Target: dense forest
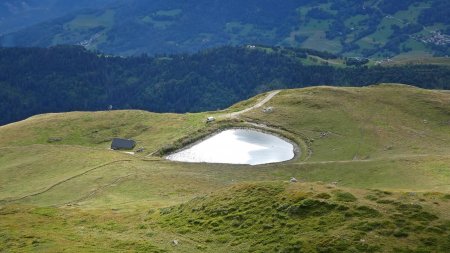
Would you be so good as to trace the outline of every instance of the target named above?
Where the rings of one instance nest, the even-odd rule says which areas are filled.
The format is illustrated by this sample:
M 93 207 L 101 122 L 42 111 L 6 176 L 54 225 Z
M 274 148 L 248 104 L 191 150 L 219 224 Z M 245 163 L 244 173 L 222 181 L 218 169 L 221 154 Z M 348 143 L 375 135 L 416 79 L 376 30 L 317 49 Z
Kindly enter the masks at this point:
M 404 83 L 426 88 L 450 89 L 450 68 L 445 66 L 421 65 L 409 65 L 389 67 L 369 67 L 365 66 L 335 67 L 328 65 L 304 65 L 300 59 L 310 55 L 331 59 L 337 56 L 312 50 L 273 48 L 269 50 L 262 50 L 246 47 L 222 47 L 191 54 L 127 57 L 115 57 L 89 51 L 80 46 L 58 46 L 50 48 L 0 48 L 0 124 L 4 124 L 22 119 L 35 114 L 50 112 L 60 112 L 78 110 L 106 110 L 110 104 L 115 109 L 141 109 L 158 112 L 192 112 L 224 108 L 236 102 L 250 97 L 258 93 L 273 89 L 301 87 L 316 85 L 361 86 L 384 82 Z

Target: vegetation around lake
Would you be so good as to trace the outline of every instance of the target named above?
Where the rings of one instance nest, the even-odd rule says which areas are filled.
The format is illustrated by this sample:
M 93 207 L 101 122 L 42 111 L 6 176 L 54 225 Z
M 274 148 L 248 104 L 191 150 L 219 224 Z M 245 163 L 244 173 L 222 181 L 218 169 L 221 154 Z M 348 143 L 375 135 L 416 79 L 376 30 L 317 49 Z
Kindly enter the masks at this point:
M 39 115 L 19 122 L 0 127 L 0 251 L 40 252 L 79 251 L 196 252 L 254 251 L 309 252 L 339 252 L 345 250 L 356 252 L 445 252 L 450 243 L 449 188 L 450 93 L 446 91 L 421 89 L 407 85 L 385 84 L 360 88 L 316 87 L 281 91 L 263 106 L 274 108 L 270 113 L 257 108 L 230 120 L 228 114 L 255 104 L 266 95 L 261 95 L 223 111 L 181 114 L 160 114 L 138 111 L 77 112 Z M 206 134 L 227 125 L 241 125 L 266 127 L 284 134 L 299 143 L 305 155 L 289 162 L 256 166 L 217 164 L 189 164 L 167 161 L 154 152 L 194 136 Z M 108 150 L 110 139 L 117 136 L 135 139 L 144 152 L 132 154 Z M 207 116 L 216 116 L 217 122 L 204 124 Z M 289 182 L 293 176 L 298 182 Z

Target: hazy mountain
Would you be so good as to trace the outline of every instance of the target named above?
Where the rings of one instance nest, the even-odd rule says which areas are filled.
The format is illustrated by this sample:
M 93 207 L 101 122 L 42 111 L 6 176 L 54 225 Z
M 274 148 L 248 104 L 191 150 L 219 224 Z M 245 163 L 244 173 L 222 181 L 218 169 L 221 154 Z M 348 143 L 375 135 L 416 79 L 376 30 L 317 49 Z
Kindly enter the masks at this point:
M 190 52 L 219 45 L 264 44 L 311 48 L 318 50 L 355 56 L 387 57 L 400 54 L 426 54 L 449 55 L 450 31 L 449 24 L 450 2 L 446 0 L 407 0 L 403 1 L 381 0 L 323 0 L 319 1 L 305 0 L 286 0 L 281 3 L 275 0 L 257 0 L 237 1 L 202 0 L 190 1 L 162 0 L 145 1 L 141 0 L 131 0 L 124 3 L 95 10 L 82 10 L 3 36 L 0 43 L 5 46 L 49 46 L 57 44 L 79 44 L 91 49 L 98 49 L 104 52 L 126 55 L 145 53 L 165 53 Z M 92 7 L 110 2 L 111 1 L 77 1 L 75 5 L 66 0 L 55 6 L 65 6 L 61 9 L 71 9 L 85 7 Z M 49 6 L 56 1 L 47 0 Z
M 37 24 L 37 23 L 64 15 L 70 12 L 86 8 L 101 8 L 110 3 L 116 2 L 116 0 L 79 0 L 75 1 L 71 0 L 4 0 L 0 2 L 0 34 L 8 33 L 28 26 Z

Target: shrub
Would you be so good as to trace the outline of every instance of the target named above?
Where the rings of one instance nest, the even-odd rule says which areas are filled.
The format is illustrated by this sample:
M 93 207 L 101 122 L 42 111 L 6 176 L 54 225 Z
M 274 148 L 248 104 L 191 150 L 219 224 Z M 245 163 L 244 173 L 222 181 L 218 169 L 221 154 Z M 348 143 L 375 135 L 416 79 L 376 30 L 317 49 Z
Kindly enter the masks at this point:
M 395 237 L 402 238 L 408 237 L 409 235 L 406 230 L 402 229 L 398 229 L 396 230 L 395 230 L 393 234 Z
M 421 221 L 432 221 L 437 219 L 439 218 L 435 215 L 428 212 L 423 211 L 414 214 L 410 216 L 410 218 Z
M 392 204 L 397 203 L 393 200 L 386 199 L 382 199 L 377 201 L 375 201 L 379 204 Z
M 355 211 L 356 211 L 356 216 L 363 217 L 378 217 L 382 215 L 376 210 L 370 207 L 366 206 L 358 206 Z
M 377 201 L 378 199 L 379 198 L 373 195 L 368 195 L 364 197 L 367 199 L 373 201 Z
M 320 193 L 315 196 L 316 198 L 325 199 L 330 199 L 331 197 L 332 196 L 327 193 Z
M 335 195 L 336 200 L 344 202 L 353 202 L 357 200 L 357 198 L 355 196 L 348 192 L 337 192 Z
M 288 208 L 288 213 L 292 215 L 302 215 L 306 216 L 311 215 L 315 216 L 322 215 L 328 213 L 336 208 L 337 206 L 336 204 L 318 200 L 312 199 L 306 199 L 297 204 L 293 205 Z
M 55 208 L 47 207 L 38 207 L 40 208 L 35 208 L 31 213 L 40 215 L 48 217 L 53 217 L 57 214 L 57 210 Z

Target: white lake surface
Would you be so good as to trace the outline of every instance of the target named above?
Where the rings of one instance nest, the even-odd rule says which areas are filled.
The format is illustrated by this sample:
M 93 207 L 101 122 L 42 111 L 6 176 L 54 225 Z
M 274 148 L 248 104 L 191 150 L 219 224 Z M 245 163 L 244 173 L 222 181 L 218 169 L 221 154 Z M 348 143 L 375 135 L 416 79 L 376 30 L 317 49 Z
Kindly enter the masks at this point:
M 244 129 L 229 129 L 221 132 L 186 149 L 170 155 L 165 158 L 173 161 L 188 162 L 222 163 L 233 164 L 247 164 L 254 165 L 278 162 L 290 160 L 294 158 L 294 145 L 276 136 L 252 130 Z

